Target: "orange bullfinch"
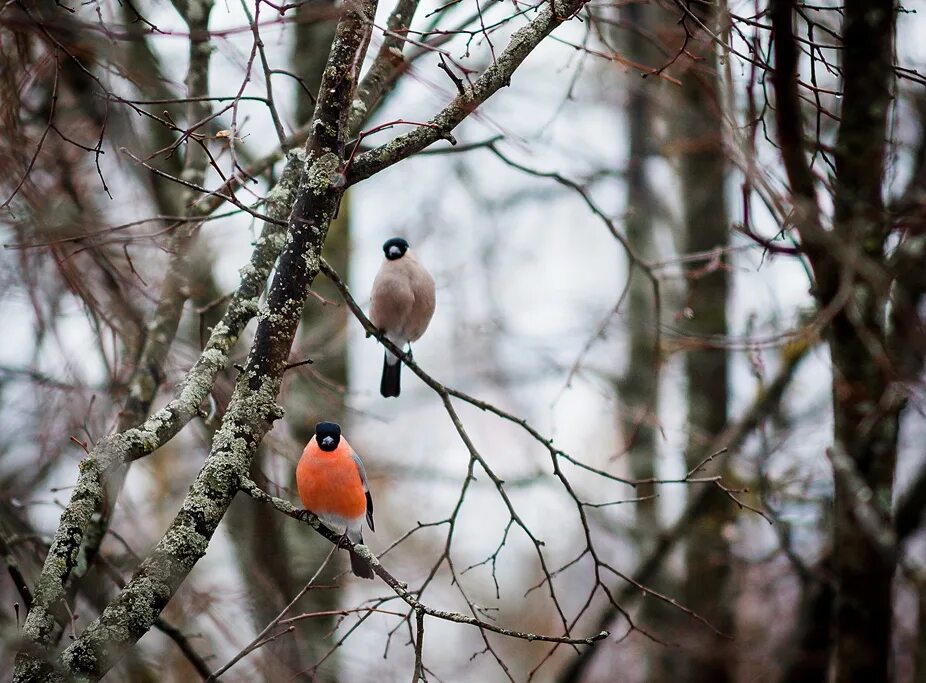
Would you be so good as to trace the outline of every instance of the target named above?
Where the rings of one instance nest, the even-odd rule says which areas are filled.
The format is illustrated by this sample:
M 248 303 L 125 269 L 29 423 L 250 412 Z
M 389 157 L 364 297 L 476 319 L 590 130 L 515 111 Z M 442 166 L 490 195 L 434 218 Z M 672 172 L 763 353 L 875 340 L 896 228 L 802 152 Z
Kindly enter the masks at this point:
M 370 320 L 391 341 L 400 348 L 420 338 L 427 328 L 435 309 L 435 284 L 432 277 L 416 258 L 405 239 L 395 237 L 386 241 L 383 246 L 385 258 L 373 283 L 370 314 Z M 383 397 L 397 397 L 400 393 L 400 360 L 386 349 L 380 390 Z
M 296 484 L 302 502 L 305 508 L 315 514 L 323 524 L 333 531 L 344 534 L 352 543 L 362 543 L 362 525 L 365 516 L 370 529 L 374 531 L 373 504 L 363 464 L 361 460 L 341 434 L 340 426 L 332 422 L 321 422 L 316 425 L 315 434 L 305 448 L 296 469 Z M 351 551 L 351 567 L 354 575 L 372 580 L 373 572 L 367 564 Z

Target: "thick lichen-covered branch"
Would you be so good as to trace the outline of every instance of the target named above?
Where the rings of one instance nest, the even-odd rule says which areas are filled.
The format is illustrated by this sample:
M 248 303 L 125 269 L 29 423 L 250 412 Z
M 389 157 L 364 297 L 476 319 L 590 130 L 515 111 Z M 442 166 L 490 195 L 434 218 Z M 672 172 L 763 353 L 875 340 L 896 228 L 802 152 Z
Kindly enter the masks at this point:
M 77 484 L 63 513 L 35 589 L 40 599 L 36 600 L 23 628 L 23 636 L 36 643 L 44 643 L 54 627 L 53 603 L 63 595 L 63 587 L 75 565 L 82 537 L 103 497 L 103 482 L 108 472 L 120 464 L 148 455 L 175 436 L 199 411 L 200 406 L 211 390 L 216 376 L 227 364 L 229 354 L 247 323 L 256 315 L 263 287 L 282 246 L 285 230 L 277 224 L 268 222 L 257 241 L 250 262 L 242 268 L 240 286 L 231 299 L 223 317 L 213 330 L 201 355 L 181 384 L 174 399 L 139 426 L 101 439 L 80 464 Z M 284 220 L 292 206 L 304 156 L 301 151 L 291 153 L 278 184 L 267 197 L 267 212 L 272 218 Z
M 147 417 L 164 379 L 166 362 L 175 338 L 190 291 L 189 275 L 192 268 L 190 260 L 201 223 L 190 222 L 179 225 L 168 237 L 167 251 L 170 255 L 160 289 L 154 313 L 148 325 L 141 351 L 128 384 L 128 393 L 116 427 L 119 432 L 136 426 Z M 192 127 L 194 122 L 210 120 L 211 104 L 208 100 L 211 46 L 207 31 L 209 18 L 213 5 L 212 0 L 198 0 L 177 5 L 190 31 L 189 46 L 189 64 L 185 85 L 190 99 L 186 106 L 187 125 Z M 92 566 L 109 526 L 110 519 L 127 473 L 127 467 L 119 467 L 108 476 L 102 504 L 85 535 L 74 578 L 79 579 Z M 180 178 L 192 184 L 203 184 L 211 160 L 204 146 L 190 142 L 185 146 Z M 194 218 L 196 194 L 190 187 L 174 186 L 179 192 L 179 206 L 187 217 Z
M 171 234 L 167 250 L 171 255 L 161 287 L 155 312 L 149 325 L 139 362 L 129 383 L 129 395 L 119 421 L 119 431 L 137 425 L 147 415 L 164 375 L 163 367 L 177 330 L 187 297 L 190 247 L 199 227 L 195 222 L 180 227 Z M 210 113 L 210 102 L 205 99 L 208 94 L 209 65 L 212 48 L 206 30 L 212 6 L 211 1 L 183 3 L 183 15 L 190 30 L 190 64 L 186 80 L 187 92 L 191 100 L 187 105 L 187 118 L 189 124 L 208 118 Z M 185 155 L 181 177 L 189 183 L 203 184 L 209 164 L 209 156 L 200 144 L 190 143 L 185 146 Z M 197 194 L 187 187 L 180 201 L 190 216 L 196 211 L 192 206 Z
M 112 472 L 109 479 L 102 478 L 99 459 L 87 458 L 81 465 L 81 478 L 64 513 L 36 586 L 34 603 L 22 631 L 30 647 L 18 657 L 20 670 L 39 665 L 32 657 L 48 645 L 55 632 L 55 621 L 50 608 L 65 597 L 68 583 L 78 565 L 80 546 L 84 542 L 84 566 L 95 556 L 107 526 L 108 519 L 124 477 L 119 459 L 115 459 L 105 467 Z M 129 384 L 128 396 L 119 418 L 118 430 L 122 431 L 139 423 L 147 415 L 164 375 L 163 367 L 177 330 L 187 296 L 188 252 L 197 227 L 185 225 L 171 234 L 168 247 L 170 255 L 155 311 L 148 327 L 144 343 Z M 179 8 L 190 30 L 187 88 L 192 97 L 207 95 L 211 47 L 206 30 L 212 6 L 212 0 L 192 0 Z M 198 145 L 189 144 L 186 149 L 182 176 L 191 182 L 202 183 L 208 166 L 209 157 Z M 209 109 L 209 101 L 190 101 L 188 114 L 191 121 L 200 120 Z M 192 204 L 195 195 L 186 192 L 183 204 Z
M 375 15 L 375 3 L 369 2 L 358 8 L 349 8 L 338 27 L 310 131 L 304 163 L 291 164 L 303 167 L 298 192 L 290 186 L 281 191 L 293 208 L 277 272 L 266 304 L 261 310 L 255 342 L 209 456 L 172 526 L 123 591 L 63 654 L 57 664 L 69 675 L 96 679 L 147 630 L 206 547 L 235 492 L 239 476 L 247 473 L 252 455 L 265 432 L 281 412 L 275 400 L 306 294 L 318 271 L 320 254 L 330 222 L 345 188 L 344 145 L 348 133 L 358 71 L 372 30 L 368 18 Z M 180 430 L 197 412 L 244 324 L 257 310 L 259 294 L 280 243 L 279 237 L 270 238 L 269 224 L 254 253 L 270 260 L 254 261 L 242 273 L 242 286 L 174 400 L 136 428 L 104 438 L 81 463 L 78 481 L 61 521 L 35 592 L 37 605 L 24 632 L 27 641 L 39 644 L 32 664 L 37 664 L 55 623 L 49 605 L 59 600 L 75 565 L 80 544 L 104 496 L 104 477 L 120 464 L 151 453 Z M 515 33 L 508 47 L 465 94 L 445 110 L 436 128 L 426 128 L 426 136 L 441 139 L 490 95 L 509 82 L 512 74 L 541 39 L 583 6 L 584 0 L 542 6 L 532 23 Z M 389 146 L 396 152 L 387 163 L 376 162 L 370 152 L 357 158 L 364 178 L 429 144 L 412 133 Z M 52 676 L 45 664 L 18 668 L 16 680 L 35 680 Z M 215 206 L 208 200 L 197 205 L 197 213 L 205 215 Z M 398 22 L 406 6 L 400 4 L 394 18 Z
M 94 680 L 105 674 L 119 657 L 147 631 L 194 565 L 205 553 L 212 536 L 237 491 L 240 478 L 247 475 L 254 452 L 270 425 L 283 414 L 276 401 L 287 359 L 308 290 L 317 273 L 321 248 L 343 191 L 343 183 L 339 182 L 348 112 L 371 30 L 362 17 L 375 15 L 375 2 L 366 2 L 359 8 L 348 8 L 339 23 L 324 74 L 301 179 L 288 226 L 288 234 L 266 303 L 261 309 L 254 342 L 209 455 L 168 530 L 119 595 L 62 654 L 58 665 L 69 675 Z

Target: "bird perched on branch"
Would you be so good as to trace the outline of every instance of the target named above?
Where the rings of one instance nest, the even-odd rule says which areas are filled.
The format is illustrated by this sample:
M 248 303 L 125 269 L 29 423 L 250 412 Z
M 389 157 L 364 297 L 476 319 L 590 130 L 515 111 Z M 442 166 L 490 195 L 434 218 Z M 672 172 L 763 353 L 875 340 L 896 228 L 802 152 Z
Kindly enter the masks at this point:
M 427 328 L 435 309 L 435 284 L 432 277 L 416 258 L 405 238 L 393 237 L 383 244 L 385 259 L 373 283 L 370 321 L 392 342 L 402 350 L 408 343 L 418 340 Z M 397 397 L 400 393 L 401 360 L 386 349 L 380 390 L 383 397 Z
M 316 515 L 323 524 L 333 531 L 344 534 L 353 544 L 362 543 L 362 525 L 365 516 L 371 531 L 374 530 L 373 504 L 363 464 L 360 458 L 342 436 L 340 426 L 332 422 L 321 422 L 316 425 L 315 434 L 305 448 L 296 469 L 297 488 L 304 507 Z M 373 573 L 370 567 L 351 550 L 350 554 L 352 571 L 356 576 L 372 579 Z

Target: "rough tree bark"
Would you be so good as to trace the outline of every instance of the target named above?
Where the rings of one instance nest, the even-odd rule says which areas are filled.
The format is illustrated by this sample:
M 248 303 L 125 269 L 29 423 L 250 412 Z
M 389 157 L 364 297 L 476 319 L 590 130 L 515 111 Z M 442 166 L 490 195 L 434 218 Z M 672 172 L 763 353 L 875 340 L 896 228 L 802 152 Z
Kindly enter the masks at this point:
M 199 223 L 183 223 L 174 230 L 168 241 L 167 250 L 170 254 L 155 310 L 143 337 L 143 343 L 128 384 L 128 392 L 117 425 L 117 431 L 124 431 L 143 423 L 164 380 L 166 362 L 175 338 L 190 291 L 190 278 L 193 268 L 191 259 L 199 230 Z M 212 49 L 207 29 L 213 5 L 212 0 L 193 0 L 186 2 L 177 0 L 174 4 L 190 31 L 189 50 L 189 65 L 185 83 L 190 101 L 185 108 L 185 117 L 190 127 L 208 118 L 212 108 L 209 101 L 196 99 L 207 97 L 209 90 L 209 68 Z M 79 578 L 91 568 L 108 529 L 111 516 L 127 474 L 128 464 L 109 473 L 105 482 L 106 492 L 103 503 L 86 535 L 81 549 L 75 578 Z M 154 192 L 159 208 L 168 215 L 196 216 L 196 209 L 192 206 L 198 194 L 190 188 L 173 187 L 174 191 L 159 190 Z M 174 171 L 187 182 L 201 185 L 205 177 L 209 162 L 209 155 L 200 144 L 187 144 L 184 149 L 183 162 Z M 159 131 L 153 137 L 153 142 L 174 142 L 164 126 L 152 126 Z
M 236 492 L 240 479 L 248 474 L 253 454 L 266 431 L 282 412 L 275 402 L 308 289 L 318 272 L 320 250 L 343 189 L 343 183 L 336 182 L 343 157 L 348 112 L 371 29 L 365 18 L 375 13 L 375 2 L 347 10 L 339 22 L 314 117 L 314 129 L 306 146 L 306 159 L 288 227 L 288 235 L 244 371 L 240 375 L 231 402 L 207 460 L 175 520 L 151 554 L 142 563 L 123 591 L 59 658 L 65 672 L 92 680 L 100 678 L 120 655 L 144 634 L 204 551 Z M 33 680 L 36 673 L 21 676 L 20 680 Z
M 91 490 L 76 487 L 71 501 L 82 501 L 79 507 L 70 508 L 80 519 L 72 519 L 66 512 L 35 587 L 34 603 L 22 630 L 27 640 L 42 648 L 56 641 L 63 620 L 56 620 L 53 612 L 60 609 L 59 602 L 68 586 L 73 573 L 84 574 L 93 561 L 108 524 L 108 518 L 125 476 L 125 464 L 113 460 L 106 477 L 92 473 L 86 479 Z M 156 309 L 146 335 L 137 364 L 129 383 L 128 395 L 119 420 L 119 432 L 139 424 L 147 415 L 163 376 L 163 365 L 177 329 L 186 297 L 187 251 L 195 230 L 183 225 L 171 236 L 172 255 L 163 282 Z M 178 9 L 190 28 L 190 66 L 186 83 L 193 94 L 207 92 L 209 56 L 211 52 L 205 31 L 212 2 L 178 3 Z M 188 145 L 183 171 L 190 182 L 201 182 L 209 158 L 197 145 Z M 190 115 L 199 121 L 204 106 L 208 109 L 208 103 L 192 103 Z M 78 527 L 65 531 L 64 523 Z M 17 660 L 22 661 L 29 654 L 23 653 Z M 186 196 L 191 202 L 193 195 L 187 191 Z
M 812 175 L 806 161 L 801 114 L 796 81 L 798 54 L 792 23 L 794 3 L 790 0 L 777 0 L 771 4 L 776 65 L 773 81 L 776 96 L 778 133 L 796 210 L 794 221 L 815 273 L 815 293 L 822 307 L 836 308 L 827 336 L 833 365 L 834 451 L 874 495 L 872 502 L 886 518 L 890 515 L 899 421 L 905 398 L 900 383 L 918 374 L 923 362 L 917 346 L 903 343 L 919 326 L 914 304 L 920 295 L 892 266 L 887 243 L 891 228 L 882 200 L 887 118 L 893 84 L 894 5 L 890 0 L 846 0 L 843 17 L 843 94 L 835 156 L 833 233 L 821 228 Z M 889 680 L 891 668 L 892 586 L 897 554 L 884 548 L 857 516 L 859 491 L 836 468 L 833 567 L 836 592 L 831 661 L 834 682 Z M 915 250 L 922 259 L 922 240 L 912 240 L 900 251 Z
M 230 533 L 248 592 L 252 621 L 258 633 L 269 623 L 303 586 L 302 576 L 321 564 L 331 549 L 326 539 L 295 525 L 268 506 L 255 506 L 246 500 L 237 500 L 229 510 Z M 296 11 L 292 59 L 293 71 L 302 81 L 295 91 L 296 124 L 301 128 L 311 122 L 336 24 L 332 19 L 337 10 L 331 2 L 302 4 Z M 339 386 L 347 386 L 346 307 L 319 306 L 310 299 L 303 311 L 297 346 L 313 359 L 312 371 Z M 274 640 L 261 650 L 260 673 L 267 680 L 287 679 L 322 657 L 331 646 L 329 635 L 334 629 L 336 619 L 332 616 L 308 619 L 287 637 Z M 319 387 L 319 381 L 307 375 L 304 367 L 288 379 L 285 401 L 289 429 L 296 444 L 304 444 L 311 438 L 316 421 L 327 420 L 344 424 L 344 393 Z M 349 277 L 348 226 L 349 203 L 346 195 L 325 239 L 325 257 L 342 276 Z M 293 607 L 294 612 L 333 613 L 338 606 L 338 592 L 331 590 L 308 591 Z M 322 585 L 334 585 L 336 575 L 343 569 L 345 557 L 339 553 L 332 557 L 316 582 Z M 265 449 L 258 449 L 251 467 L 250 477 L 261 485 L 267 459 Z M 337 658 L 333 656 L 313 676 L 320 683 L 337 680 Z M 312 290 L 331 301 L 336 300 L 337 292 L 316 281 Z M 294 490 L 294 467 L 284 481 Z M 298 449 L 291 457 L 299 457 Z
M 256 448 L 273 421 L 282 415 L 276 399 L 309 286 L 318 272 L 321 247 L 345 187 L 411 155 L 440 139 L 452 139 L 450 131 L 489 97 L 509 83 L 516 69 L 540 42 L 584 6 L 584 0 L 565 0 L 542 6 L 529 24 L 516 31 L 499 58 L 436 116 L 432 122 L 356 158 L 353 174 L 345 168 L 344 149 L 349 114 L 358 110 L 353 94 L 372 26 L 368 18 L 375 14 L 375 3 L 348 6 L 338 26 L 306 147 L 305 159 L 288 227 L 288 235 L 265 306 L 261 306 L 255 341 L 209 455 L 170 528 L 119 595 L 51 665 L 46 630 L 55 624 L 51 609 L 60 600 L 75 563 L 77 550 L 103 497 L 102 484 L 105 476 L 123 463 L 148 455 L 179 432 L 199 410 L 240 331 L 254 312 L 278 242 L 265 232 L 257 243 L 251 264 L 242 270 L 242 284 L 174 400 L 137 427 L 101 439 L 81 463 L 78 481 L 63 514 L 35 590 L 37 599 L 23 632 L 26 641 L 17 659 L 15 681 L 59 680 L 64 676 L 97 680 L 154 624 L 160 612 L 208 546 L 208 542 L 247 475 Z M 416 610 L 517 637 L 568 642 L 573 640 L 512 631 L 419 605 L 400 583 L 389 576 L 389 586 Z M 387 77 L 361 93 L 361 106 L 382 96 L 393 84 Z M 267 199 L 272 204 L 295 190 L 292 185 L 278 186 Z M 381 577 L 388 576 L 364 546 L 357 546 L 358 554 L 369 561 Z M 280 156 L 276 152 L 254 163 L 252 170 L 265 168 Z M 218 206 L 218 198 L 199 203 L 204 215 Z M 238 183 L 233 178 L 222 189 L 234 188 Z M 581 640 L 590 644 L 607 634 Z

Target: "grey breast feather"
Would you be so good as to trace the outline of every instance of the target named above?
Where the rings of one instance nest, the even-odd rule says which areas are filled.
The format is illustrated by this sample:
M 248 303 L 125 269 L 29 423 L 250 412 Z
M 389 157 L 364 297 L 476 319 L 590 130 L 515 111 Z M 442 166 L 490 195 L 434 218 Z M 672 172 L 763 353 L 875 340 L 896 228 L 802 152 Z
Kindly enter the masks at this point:
M 412 254 L 408 251 L 403 258 L 393 261 L 385 260 L 373 283 L 370 317 L 371 322 L 390 336 L 405 341 L 414 341 L 421 337 L 426 329 L 434 312 L 435 302 L 435 287 L 433 279 Z

